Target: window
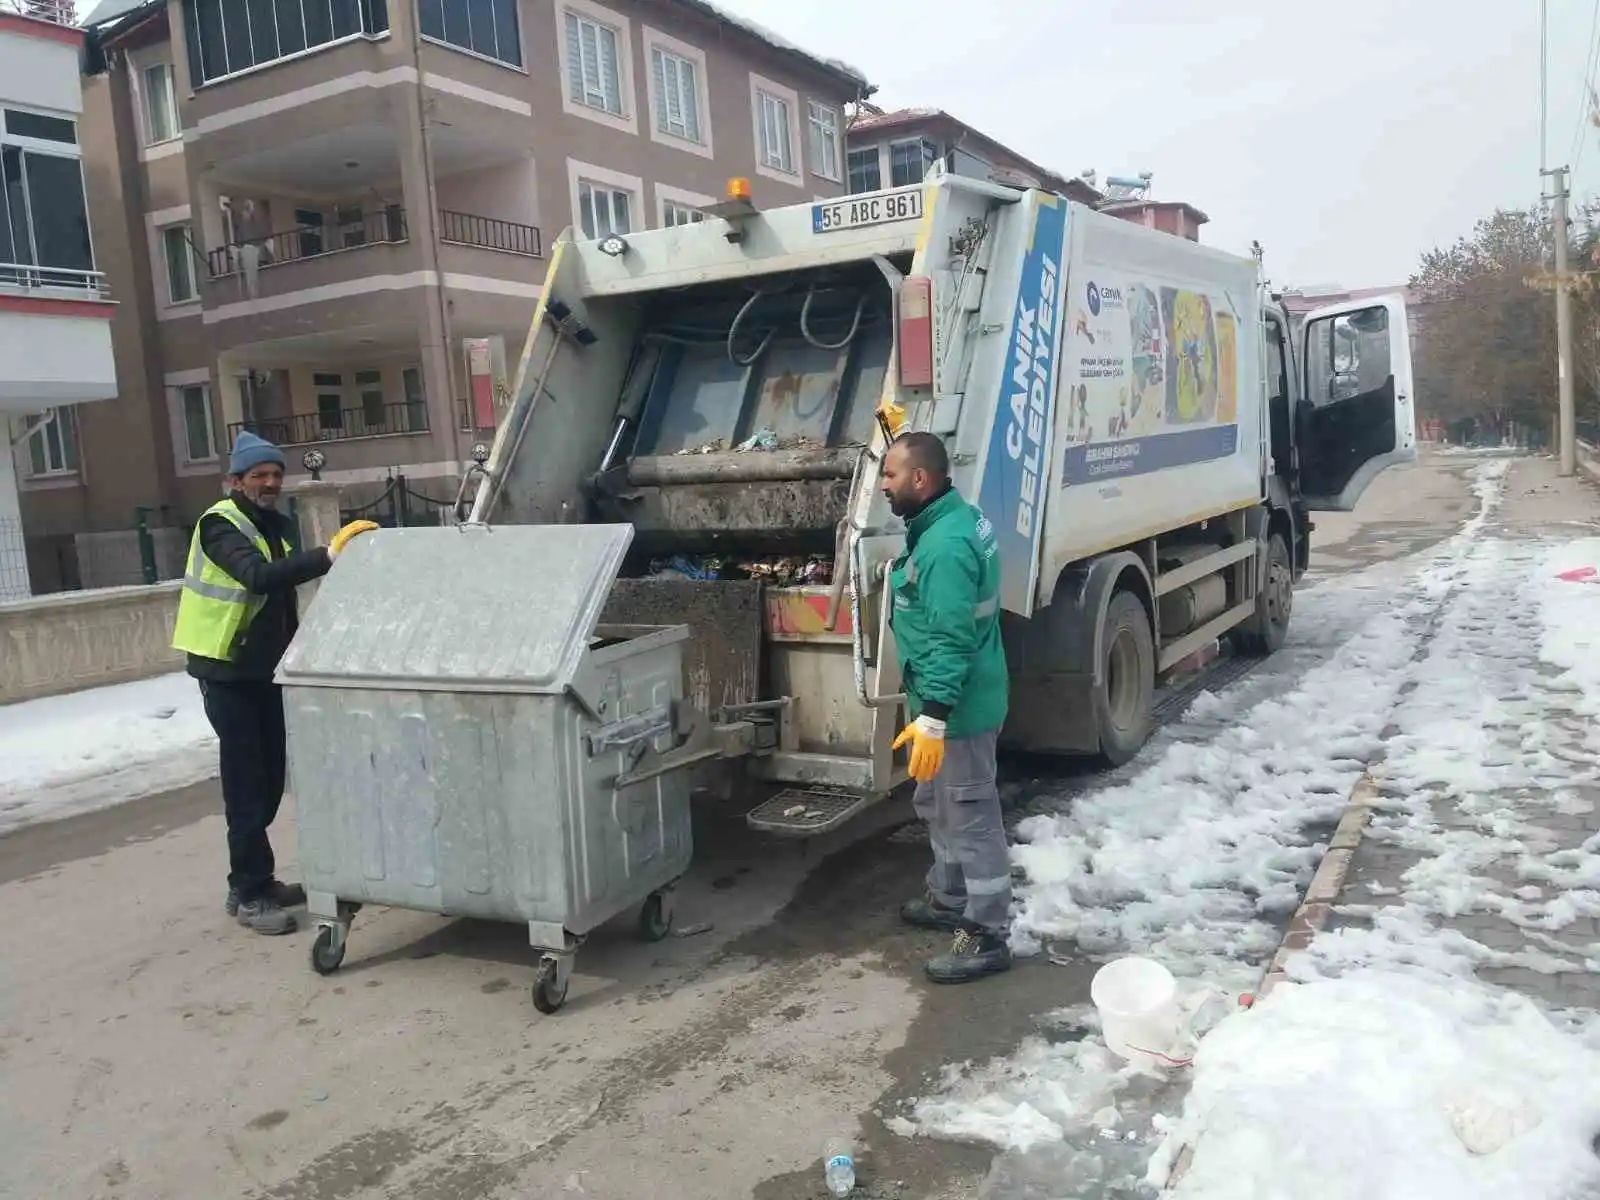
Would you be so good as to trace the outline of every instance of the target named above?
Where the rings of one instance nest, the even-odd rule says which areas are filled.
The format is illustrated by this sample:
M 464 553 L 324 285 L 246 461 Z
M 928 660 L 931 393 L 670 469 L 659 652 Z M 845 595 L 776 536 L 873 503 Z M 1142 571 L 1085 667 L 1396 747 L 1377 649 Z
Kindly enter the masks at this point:
M 342 375 L 335 373 L 313 373 L 313 385 L 317 389 L 316 396 L 318 426 L 321 431 L 342 431 L 344 427 L 343 392 Z
M 421 32 L 428 37 L 497 61 L 520 67 L 523 62 L 518 13 L 516 0 L 419 0 L 419 19 Z
M 656 91 L 656 124 L 659 132 L 688 141 L 699 143 L 703 140 L 700 131 L 699 98 L 696 63 L 653 46 L 651 50 L 653 80 Z
M 294 219 L 297 230 L 299 257 L 309 257 L 322 254 L 325 248 L 324 235 L 324 216 L 320 211 L 301 209 L 295 209 Z
M 340 207 L 335 210 L 335 224 L 339 233 L 341 248 L 355 248 L 366 244 L 368 240 L 365 215 L 359 207 Z
M 387 0 L 182 0 L 191 81 L 199 85 L 350 37 L 379 35 L 389 31 Z M 475 9 L 513 0 L 441 0 L 445 3 L 472 4 Z M 426 27 L 430 0 L 422 0 L 423 33 L 433 32 Z
M 617 30 L 571 11 L 564 13 L 570 100 L 618 116 L 623 115 L 619 66 Z
M 31 430 L 26 438 L 29 474 L 34 478 L 76 473 L 79 468 L 78 437 L 75 409 L 68 406 L 48 409 L 42 416 L 32 419 Z
M 162 244 L 167 275 L 169 303 L 175 305 L 193 301 L 198 298 L 198 290 L 191 239 L 191 225 L 183 224 L 164 228 L 161 232 Z
M 80 159 L 7 145 L 0 147 L 0 264 L 13 264 L 47 269 L 37 273 L 10 272 L 12 283 L 82 286 L 85 281 L 80 273 L 94 270 Z M 58 268 L 73 275 L 51 277 L 48 268 Z
M 764 90 L 757 89 L 757 134 L 761 164 L 773 170 L 791 174 L 795 173 L 790 134 L 791 111 L 787 101 Z
M 663 202 L 663 226 L 670 227 L 702 222 L 705 218 L 704 213 L 691 206 L 669 200 Z
M 578 184 L 579 222 L 586 239 L 597 240 L 613 234 L 627 234 L 631 232 L 631 194 L 626 190 L 581 180 Z
M 146 121 L 146 143 L 152 145 L 174 139 L 179 135 L 171 64 L 162 62 L 148 67 L 143 72 L 144 105 Z
M 382 386 L 381 372 L 374 370 L 356 371 L 354 381 L 358 390 L 363 423 L 369 432 L 384 432 L 386 412 L 385 398 Z
M 406 419 L 406 432 L 419 432 L 426 431 L 428 427 L 422 372 L 419 367 L 412 366 L 402 369 L 402 388 L 404 396 Z
M 850 193 L 859 193 L 879 190 L 882 186 L 879 146 L 872 146 L 850 150 L 847 155 L 848 189 Z
M 176 388 L 184 433 L 183 448 L 187 464 L 214 460 L 219 455 L 209 385 L 195 384 Z
M 837 109 L 813 102 L 808 102 L 809 147 L 812 173 L 834 181 L 840 181 L 839 158 L 840 153 L 839 136 L 839 114 Z
M 908 186 L 922 182 L 928 169 L 938 158 L 937 148 L 924 138 L 890 143 L 891 180 L 889 185 L 893 187 Z
M 70 119 L 45 115 L 8 108 L 4 115 L 5 132 L 13 137 L 34 139 L 76 145 L 75 122 Z

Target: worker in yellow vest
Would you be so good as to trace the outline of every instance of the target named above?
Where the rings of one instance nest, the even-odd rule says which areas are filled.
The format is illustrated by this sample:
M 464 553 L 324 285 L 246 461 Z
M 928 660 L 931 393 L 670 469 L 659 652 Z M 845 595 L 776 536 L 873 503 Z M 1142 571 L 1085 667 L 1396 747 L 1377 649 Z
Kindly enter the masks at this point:
M 295 919 L 286 909 L 305 902 L 303 887 L 278 882 L 268 829 L 276 817 L 286 783 L 286 735 L 281 691 L 273 675 L 298 626 L 296 587 L 324 575 L 350 538 L 377 527 L 372 521 L 355 521 L 338 530 L 327 547 L 299 550 L 294 522 L 275 508 L 283 485 L 285 460 L 280 448 L 246 431 L 235 442 L 225 481 L 229 495 L 204 512 L 193 533 L 172 645 L 187 654 L 188 672 L 198 680 L 206 714 L 219 739 L 220 770 L 230 861 L 225 911 L 242 925 L 261 934 L 286 934 L 296 929 Z

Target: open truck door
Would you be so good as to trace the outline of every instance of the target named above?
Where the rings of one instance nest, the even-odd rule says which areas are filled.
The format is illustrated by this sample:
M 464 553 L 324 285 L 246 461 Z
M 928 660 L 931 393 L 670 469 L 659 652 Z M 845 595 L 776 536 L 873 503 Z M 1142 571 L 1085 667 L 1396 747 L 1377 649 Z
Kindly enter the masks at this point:
M 1415 410 L 1408 323 L 1404 300 L 1397 295 L 1341 303 L 1310 312 L 1300 330 L 1301 395 L 1295 424 L 1300 490 L 1306 506 L 1312 510 L 1351 511 L 1374 477 L 1388 466 L 1416 459 Z

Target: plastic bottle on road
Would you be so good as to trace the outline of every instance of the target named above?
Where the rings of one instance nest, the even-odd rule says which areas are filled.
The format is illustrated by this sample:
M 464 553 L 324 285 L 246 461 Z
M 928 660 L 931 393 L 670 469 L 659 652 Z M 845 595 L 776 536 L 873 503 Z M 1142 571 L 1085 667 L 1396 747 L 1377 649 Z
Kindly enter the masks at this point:
M 852 1144 L 848 1139 L 835 1137 L 828 1140 L 824 1150 L 825 1183 L 830 1194 L 836 1197 L 843 1197 L 852 1193 L 856 1182 Z

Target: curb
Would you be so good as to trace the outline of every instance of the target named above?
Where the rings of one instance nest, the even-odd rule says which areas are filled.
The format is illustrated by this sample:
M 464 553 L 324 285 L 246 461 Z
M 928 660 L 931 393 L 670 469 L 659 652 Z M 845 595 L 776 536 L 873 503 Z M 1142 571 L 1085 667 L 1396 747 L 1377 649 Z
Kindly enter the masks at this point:
M 1305 948 L 1325 926 L 1332 907 L 1344 885 L 1356 849 L 1360 843 L 1379 794 L 1371 774 L 1362 774 L 1350 792 L 1344 812 L 1329 843 L 1329 848 L 1313 876 L 1257 991 L 1258 999 L 1286 980 L 1286 965 L 1291 955 Z
M 1287 979 L 1286 964 L 1291 955 L 1306 948 L 1325 925 L 1345 881 L 1379 795 L 1377 786 L 1369 773 L 1364 773 L 1352 787 L 1343 812 L 1325 854 L 1311 880 L 1299 906 L 1295 912 L 1256 992 L 1257 1002 Z M 1183 1145 L 1175 1158 L 1164 1191 L 1175 1190 L 1191 1166 L 1195 1151 L 1195 1143 Z

